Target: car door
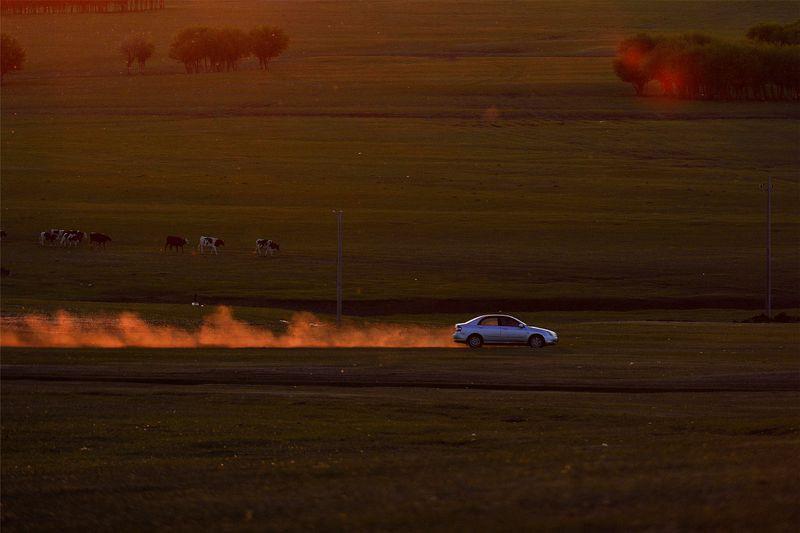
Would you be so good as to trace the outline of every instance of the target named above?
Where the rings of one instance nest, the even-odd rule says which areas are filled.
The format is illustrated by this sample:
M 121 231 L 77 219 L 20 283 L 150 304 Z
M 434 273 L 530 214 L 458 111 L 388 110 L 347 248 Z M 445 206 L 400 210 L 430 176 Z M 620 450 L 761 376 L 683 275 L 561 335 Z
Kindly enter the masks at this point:
M 518 320 L 507 316 L 501 316 L 499 320 L 501 338 L 501 342 L 506 343 L 527 343 L 527 331 Z
M 485 342 L 496 343 L 501 341 L 501 334 L 498 316 L 484 317 L 479 323 L 477 328 L 478 332 L 483 338 Z

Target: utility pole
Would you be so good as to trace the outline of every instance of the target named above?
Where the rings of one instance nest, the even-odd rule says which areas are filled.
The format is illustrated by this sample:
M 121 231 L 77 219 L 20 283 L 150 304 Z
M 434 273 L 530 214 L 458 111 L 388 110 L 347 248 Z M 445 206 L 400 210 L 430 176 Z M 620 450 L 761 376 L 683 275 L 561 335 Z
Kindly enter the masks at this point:
M 343 214 L 342 210 L 335 211 L 337 218 L 337 238 L 338 242 L 337 253 L 337 282 L 336 297 L 337 301 L 336 310 L 336 320 L 337 326 L 341 326 L 342 308 L 342 285 L 343 263 Z
M 769 176 L 766 188 L 766 283 L 766 317 L 771 320 L 771 308 L 772 306 L 771 295 L 772 286 L 771 271 L 771 201 L 772 187 L 771 176 Z

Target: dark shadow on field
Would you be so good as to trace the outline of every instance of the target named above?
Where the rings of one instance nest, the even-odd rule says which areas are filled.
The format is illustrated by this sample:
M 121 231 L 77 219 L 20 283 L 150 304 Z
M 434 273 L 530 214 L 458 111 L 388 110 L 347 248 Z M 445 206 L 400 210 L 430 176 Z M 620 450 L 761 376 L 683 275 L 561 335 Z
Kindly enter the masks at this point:
M 546 392 L 623 393 L 647 394 L 652 393 L 696 392 L 700 393 L 727 392 L 800 391 L 800 377 L 795 371 L 741 371 L 694 375 L 666 376 L 652 372 L 636 373 L 625 370 L 625 366 L 586 368 L 584 375 L 572 375 L 544 367 L 538 372 L 525 371 L 521 368 L 493 370 L 475 368 L 465 369 L 444 365 L 440 368 L 361 367 L 326 364 L 266 366 L 198 366 L 152 365 L 144 368 L 140 365 L 94 365 L 14 364 L 2 366 L 2 381 L 126 383 L 190 386 L 203 385 L 307 386 L 318 387 L 444 389 Z

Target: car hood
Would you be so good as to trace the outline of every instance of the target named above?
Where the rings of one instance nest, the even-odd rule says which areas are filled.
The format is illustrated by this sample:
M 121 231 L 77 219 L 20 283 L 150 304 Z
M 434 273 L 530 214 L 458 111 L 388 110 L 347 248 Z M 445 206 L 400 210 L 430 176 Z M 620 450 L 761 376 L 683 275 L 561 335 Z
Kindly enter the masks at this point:
M 556 332 L 553 331 L 548 329 L 532 326 L 526 326 L 529 331 L 548 334 L 552 336 L 557 336 Z

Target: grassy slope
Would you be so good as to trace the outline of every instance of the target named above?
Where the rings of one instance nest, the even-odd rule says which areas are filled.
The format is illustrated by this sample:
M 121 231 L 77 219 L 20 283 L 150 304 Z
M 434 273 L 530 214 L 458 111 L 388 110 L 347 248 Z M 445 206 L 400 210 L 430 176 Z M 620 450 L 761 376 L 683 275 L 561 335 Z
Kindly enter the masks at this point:
M 795 104 L 666 102 L 632 97 L 610 72 L 608 54 L 619 36 L 640 30 L 673 31 L 708 29 L 723 35 L 740 35 L 754 20 L 790 18 L 795 4 L 751 2 L 670 3 L 493 3 L 400 5 L 396 3 L 228 3 L 222 12 L 202 2 L 186 2 L 159 13 L 114 16 L 4 17 L 4 30 L 20 37 L 30 56 L 28 71 L 9 77 L 2 98 L 2 219 L 11 237 L 3 246 L 3 263 L 13 274 L 2 282 L 4 299 L 115 300 L 150 298 L 183 302 L 195 292 L 211 297 L 331 298 L 335 231 L 331 207 L 346 208 L 348 298 L 600 296 L 630 297 L 757 296 L 761 293 L 762 199 L 757 186 L 768 175 L 776 176 L 775 285 L 778 299 L 798 294 L 797 110 Z M 164 56 L 167 42 L 178 28 L 199 22 L 248 26 L 261 21 L 282 24 L 294 38 L 292 49 L 267 75 L 252 71 L 187 77 Z M 35 233 L 49 227 L 77 227 L 111 233 L 116 243 L 107 254 L 34 248 Z M 121 76 L 114 46 L 129 30 L 150 30 L 159 50 L 149 76 Z M 167 233 L 222 236 L 229 245 L 222 257 L 165 257 L 156 251 Z M 280 260 L 257 262 L 249 253 L 256 237 L 277 238 L 285 251 Z

